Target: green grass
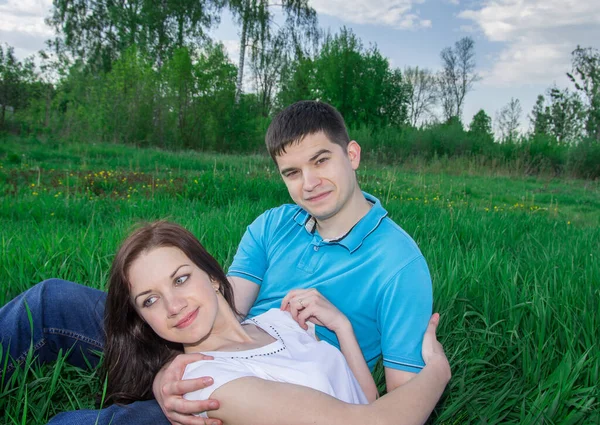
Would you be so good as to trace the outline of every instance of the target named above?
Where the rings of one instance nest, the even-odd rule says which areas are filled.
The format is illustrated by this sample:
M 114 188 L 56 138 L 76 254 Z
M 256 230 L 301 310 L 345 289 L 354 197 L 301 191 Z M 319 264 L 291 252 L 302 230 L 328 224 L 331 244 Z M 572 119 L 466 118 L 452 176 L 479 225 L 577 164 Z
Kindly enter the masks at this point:
M 600 301 L 600 182 L 508 176 L 460 161 L 427 164 L 413 163 L 400 168 L 363 162 L 358 175 L 363 189 L 379 197 L 395 221 L 414 237 L 427 259 L 433 276 L 435 309 L 443 314 L 439 334 L 453 368 L 453 378 L 430 423 L 441 424 L 600 424 L 597 383 L 600 376 Z M 226 268 L 230 263 L 246 226 L 264 210 L 290 201 L 284 186 L 267 156 L 225 156 L 106 145 L 44 143 L 34 140 L 7 138 L 0 142 L 0 305 L 42 279 L 59 277 L 102 288 L 116 247 L 136 221 L 163 218 L 172 219 L 191 229 Z M 26 368 L 0 387 L 0 424 L 42 424 L 59 411 L 92 406 L 102 386 L 94 372 L 81 371 L 60 360 L 54 365 Z

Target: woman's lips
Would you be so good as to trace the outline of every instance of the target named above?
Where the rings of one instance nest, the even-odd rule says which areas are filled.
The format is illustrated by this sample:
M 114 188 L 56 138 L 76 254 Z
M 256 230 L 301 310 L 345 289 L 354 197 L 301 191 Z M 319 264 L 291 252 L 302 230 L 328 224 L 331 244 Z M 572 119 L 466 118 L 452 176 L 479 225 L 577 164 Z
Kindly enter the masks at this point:
M 188 326 L 194 321 L 197 316 L 198 312 L 198 309 L 194 310 L 194 311 L 187 315 L 181 320 L 176 324 L 176 327 L 180 329 L 184 328 Z

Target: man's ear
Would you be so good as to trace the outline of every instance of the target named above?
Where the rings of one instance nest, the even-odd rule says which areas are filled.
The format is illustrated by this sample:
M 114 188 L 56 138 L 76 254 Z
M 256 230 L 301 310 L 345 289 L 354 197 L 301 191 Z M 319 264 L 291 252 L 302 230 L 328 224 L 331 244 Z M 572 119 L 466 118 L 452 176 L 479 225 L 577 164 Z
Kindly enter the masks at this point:
M 359 144 L 355 141 L 354 140 L 350 141 L 347 147 L 347 154 L 350 161 L 352 165 L 352 167 L 355 171 L 357 169 L 360 163 L 361 153 L 361 148 Z

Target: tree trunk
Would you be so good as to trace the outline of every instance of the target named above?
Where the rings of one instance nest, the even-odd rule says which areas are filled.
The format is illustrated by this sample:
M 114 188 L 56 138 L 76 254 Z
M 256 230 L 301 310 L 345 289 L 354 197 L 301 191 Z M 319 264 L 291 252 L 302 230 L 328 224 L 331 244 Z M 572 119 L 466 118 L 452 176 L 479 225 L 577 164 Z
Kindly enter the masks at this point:
M 235 101 L 236 104 L 239 104 L 240 99 L 242 90 L 243 78 L 243 74 L 245 54 L 245 50 L 247 38 L 247 23 L 246 10 L 244 10 L 242 20 L 242 29 L 240 41 L 240 50 L 238 70 L 237 80 L 236 84 Z

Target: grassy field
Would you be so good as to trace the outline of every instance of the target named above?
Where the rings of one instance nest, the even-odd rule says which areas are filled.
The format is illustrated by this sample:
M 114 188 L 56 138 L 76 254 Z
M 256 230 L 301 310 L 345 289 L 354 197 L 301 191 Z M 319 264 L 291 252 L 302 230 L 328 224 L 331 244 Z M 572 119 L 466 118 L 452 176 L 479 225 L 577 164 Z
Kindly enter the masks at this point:
M 439 424 L 599 424 L 600 332 L 600 182 L 496 175 L 463 162 L 415 164 L 406 168 L 382 167 L 367 161 L 360 166 L 359 179 L 363 189 L 381 198 L 391 217 L 415 238 L 428 261 L 433 278 L 435 309 L 443 315 L 439 333 L 453 368 L 453 378 L 430 423 Z M 223 156 L 186 152 L 176 153 L 112 145 L 42 143 L 36 140 L 7 138 L 0 140 L 0 305 L 42 279 L 57 277 L 103 288 L 115 248 L 137 221 L 169 218 L 191 229 L 224 266 L 229 265 L 246 226 L 264 210 L 291 201 L 269 158 L 258 156 Z M 8 382 L 0 382 L 0 424 L 42 424 L 59 411 L 92 406 L 102 386 L 95 372 L 77 370 L 62 362 L 40 368 L 28 367 Z

